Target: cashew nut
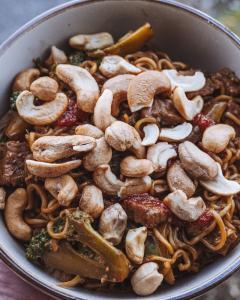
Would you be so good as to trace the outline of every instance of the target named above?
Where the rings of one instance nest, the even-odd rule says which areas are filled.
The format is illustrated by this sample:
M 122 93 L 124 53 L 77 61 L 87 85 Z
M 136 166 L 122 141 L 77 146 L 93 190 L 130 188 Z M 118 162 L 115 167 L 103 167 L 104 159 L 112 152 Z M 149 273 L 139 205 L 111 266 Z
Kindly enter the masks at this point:
M 79 202 L 79 206 L 81 210 L 89 214 L 94 219 L 99 217 L 104 209 L 104 205 L 102 192 L 99 188 L 94 185 L 85 185 L 83 189 L 81 198 Z
M 100 129 L 104 131 L 109 126 L 116 120 L 111 114 L 111 107 L 113 99 L 113 95 L 111 91 L 106 89 L 98 99 L 94 109 L 93 121 L 95 125 L 96 126 Z
M 127 225 L 127 215 L 120 204 L 116 202 L 116 204 L 110 206 L 104 210 L 100 218 L 99 225 L 99 231 L 103 237 L 114 245 L 118 245 L 121 241 L 125 230 Z
M 188 100 L 183 88 L 179 87 L 178 87 L 174 90 L 172 98 L 173 102 L 173 103 L 175 107 L 184 119 L 190 121 L 199 113 L 201 112 L 204 104 L 203 98 L 201 96 L 197 96 L 192 99 L 193 100 Z
M 164 70 L 162 71 L 169 79 L 171 83 L 171 87 L 173 91 L 175 87 L 181 87 L 186 92 L 190 92 L 197 91 L 204 87 L 206 81 L 205 77 L 203 73 L 199 71 L 196 71 L 194 75 L 190 76 L 182 75 L 178 73 L 179 72 L 173 69 L 168 69 L 170 70 Z
M 236 194 L 240 192 L 240 185 L 238 182 L 231 180 L 226 179 L 224 176 L 223 176 L 221 167 L 219 163 L 215 163 L 217 164 L 217 175 L 214 179 L 210 180 L 201 180 L 200 182 L 206 189 L 215 194 L 225 196 L 232 195 Z
M 151 190 L 152 180 L 150 176 L 143 176 L 145 177 L 135 178 L 126 178 L 124 185 L 120 190 L 119 195 L 122 198 L 124 198 L 131 195 L 136 194 L 141 194 L 149 192 L 150 188 Z
M 52 78 L 47 76 L 42 76 L 44 77 L 40 77 L 32 82 L 30 86 L 30 90 L 34 96 L 44 101 L 51 101 L 55 99 L 57 94 L 58 89 L 58 85 L 57 81 Z
M 147 159 L 151 161 L 153 165 L 155 171 L 157 172 L 165 170 L 167 168 L 167 164 L 168 160 L 177 156 L 177 153 L 172 145 L 165 142 L 160 142 L 156 144 L 149 147 L 147 153 Z
M 133 74 L 137 74 L 143 71 L 140 69 L 136 67 L 120 56 L 116 55 L 111 55 L 109 56 L 105 56 L 102 61 L 99 67 L 100 72 L 105 76 L 109 78 L 109 77 L 113 77 L 117 75 L 124 74 L 128 74 L 126 73 Z
M 76 94 L 78 107 L 83 111 L 88 112 L 93 112 L 96 102 L 99 96 L 99 89 L 98 85 L 96 81 L 88 71 L 80 67 L 67 64 L 61 64 L 56 67 L 56 73 L 57 77 L 65 83 L 70 86 L 70 87 Z
M 168 185 L 171 191 L 181 190 L 189 197 L 190 197 L 195 193 L 196 189 L 196 187 L 193 182 L 189 177 L 181 166 L 179 161 L 177 161 L 172 164 L 172 165 L 168 170 L 167 175 L 167 179 Z
M 118 151 L 125 151 L 131 147 L 132 147 L 135 141 L 135 128 L 124 122 L 120 121 L 115 121 L 108 127 L 107 128 L 105 132 L 105 138 L 109 145 L 114 149 Z
M 124 186 L 124 183 L 122 181 L 118 180 L 114 173 L 111 170 L 110 166 L 106 164 L 102 165 L 101 165 L 96 168 L 93 174 L 93 179 L 95 183 L 103 192 L 104 193 L 111 195 L 118 195 L 118 194 L 123 186 Z
M 186 138 L 191 134 L 193 127 L 191 123 L 183 122 L 185 123 L 183 123 L 172 128 L 162 128 L 160 132 L 159 139 L 163 141 L 168 141 L 172 142 L 176 141 L 176 142 L 184 140 Z
M 134 133 L 135 139 L 133 143 L 133 146 L 129 149 L 137 158 L 142 159 L 140 158 L 145 158 L 146 153 L 146 149 L 145 146 L 142 145 L 142 141 L 140 136 L 137 130 L 134 127 Z
M 90 124 L 84 124 L 77 126 L 75 129 L 75 134 L 77 135 L 81 135 L 88 136 L 92 137 L 96 139 L 100 138 L 104 136 L 104 133 L 98 128 Z
M 75 198 L 78 192 L 78 187 L 76 183 L 72 177 L 68 175 L 61 175 L 63 176 L 52 178 L 46 178 L 44 186 L 53 197 L 58 200 L 59 204 L 63 206 L 69 206 L 74 198 Z
M 47 60 L 44 62 L 48 65 L 57 64 L 62 64 L 67 63 L 68 59 L 66 55 L 63 51 L 59 49 L 55 46 L 52 46 L 51 49 L 51 53 Z
M 0 210 L 4 210 L 6 202 L 6 192 L 4 188 L 2 187 L 0 187 Z
M 31 237 L 31 236 L 32 231 L 29 225 L 25 223 L 23 217 L 23 213 L 27 205 L 27 194 L 25 189 L 21 188 L 17 188 L 8 198 L 6 202 L 4 213 L 5 221 L 8 229 L 12 235 L 16 238 L 24 241 L 28 241 Z
M 79 167 L 81 164 L 81 160 L 74 160 L 66 162 L 60 163 L 50 163 L 42 162 L 31 160 L 26 160 L 26 165 L 29 172 L 29 173 L 38 177 L 48 178 L 49 177 L 57 177 L 67 173 L 74 169 Z
M 158 71 L 154 71 L 146 71 L 138 75 L 130 81 L 127 95 L 128 99 L 128 103 L 131 113 L 137 111 L 145 107 L 151 107 L 153 102 L 154 96 L 161 93 L 169 93 L 171 88 L 170 81 L 164 73 Z
M 145 243 L 147 236 L 147 228 L 145 226 L 137 228 L 128 230 L 125 241 L 125 245 L 126 253 L 129 259 L 133 262 L 137 264 L 142 264 L 144 256 L 145 248 Z
M 150 160 L 146 159 L 138 159 L 133 156 L 127 156 L 121 161 L 120 166 L 121 174 L 128 177 L 142 177 L 146 176 L 150 174 L 154 171 L 152 162 Z
M 65 94 L 61 93 L 57 93 L 56 97 L 53 101 L 47 102 L 43 104 L 38 106 L 34 105 L 34 97 L 32 93 L 28 91 L 23 91 L 18 97 L 16 103 L 17 110 L 22 119 L 29 123 L 33 125 L 48 125 L 54 122 L 66 111 L 68 104 L 68 100 Z
M 119 108 L 121 102 L 127 100 L 127 93 L 130 81 L 135 77 L 135 75 L 129 74 L 125 74 L 123 75 L 119 75 L 112 78 L 111 78 L 105 82 L 102 88 L 102 92 L 103 91 L 107 89 L 112 91 L 113 95 L 113 100 L 111 108 L 112 115 L 115 117 L 118 116 L 120 111 Z
M 13 91 L 22 91 L 29 90 L 30 88 L 31 83 L 40 76 L 40 72 L 38 69 L 34 68 L 30 68 L 20 72 L 15 78 L 14 81 L 12 88 Z
M 214 179 L 217 175 L 218 171 L 217 164 L 209 155 L 201 150 L 195 145 L 192 142 L 186 141 L 181 144 L 180 144 L 178 148 L 179 156 L 181 163 L 182 166 L 189 174 L 198 179 L 209 180 Z
M 202 144 L 204 148 L 208 151 L 210 151 L 215 153 L 219 153 L 226 149 L 227 145 L 229 144 L 230 140 L 234 139 L 236 135 L 236 133 L 233 127 L 229 125 L 225 124 L 218 124 L 209 127 L 205 130 L 202 139 Z
M 164 278 L 162 274 L 158 272 L 159 267 L 157 263 L 153 262 L 149 262 L 142 265 L 141 265 L 133 275 L 131 279 L 131 284 L 134 291 L 137 295 L 143 296 L 147 296 L 155 292 L 157 289 L 161 284 Z
M 143 127 L 143 131 L 145 135 L 143 140 L 142 141 L 142 145 L 144 146 L 148 146 L 152 145 L 156 143 L 159 137 L 160 131 L 158 126 L 156 125 L 158 124 L 147 124 L 147 125 Z
M 70 46 L 77 49 L 91 51 L 99 49 L 103 49 L 109 46 L 113 45 L 114 41 L 112 35 L 106 32 L 100 32 L 102 33 L 90 34 L 81 34 L 71 37 L 69 41 Z
M 178 218 L 185 221 L 190 222 L 196 221 L 204 212 L 206 210 L 206 206 L 202 198 L 200 197 L 190 198 L 188 199 L 186 195 L 183 191 L 179 190 L 176 190 L 165 197 L 163 201 Z
M 33 159 L 44 162 L 53 162 L 60 159 L 72 156 L 72 155 L 92 150 L 96 145 L 96 140 L 93 138 L 88 136 L 74 135 L 67 136 L 45 136 L 41 137 L 35 141 L 32 145 L 31 149 L 33 153 Z
M 108 164 L 110 161 L 112 157 L 112 150 L 110 146 L 107 143 L 104 137 L 102 137 L 96 140 L 96 147 L 91 151 L 84 156 L 83 161 L 83 167 L 89 171 L 94 171 L 97 166 L 104 164 Z

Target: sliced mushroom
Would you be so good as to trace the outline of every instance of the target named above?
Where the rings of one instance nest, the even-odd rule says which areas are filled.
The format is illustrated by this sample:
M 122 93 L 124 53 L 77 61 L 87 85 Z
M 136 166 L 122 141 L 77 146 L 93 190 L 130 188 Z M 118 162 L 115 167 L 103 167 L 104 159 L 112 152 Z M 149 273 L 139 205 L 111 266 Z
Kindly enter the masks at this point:
M 118 195 L 118 194 L 120 191 L 121 187 L 125 186 L 124 185 L 124 183 L 122 181 L 118 180 L 114 173 L 112 173 L 110 166 L 106 164 L 104 164 L 99 166 L 95 169 L 95 170 L 93 174 L 93 179 L 96 185 L 105 193 L 111 195 Z
M 122 198 L 135 194 L 141 194 L 149 192 L 151 188 L 152 182 L 152 180 L 150 176 L 143 176 L 145 177 L 135 178 L 126 178 L 125 183 L 124 181 L 124 186 L 120 188 L 119 196 Z
M 172 99 L 175 107 L 184 119 L 190 121 L 199 113 L 201 112 L 204 104 L 203 98 L 201 96 L 197 96 L 192 99 L 193 100 L 188 100 L 183 88 L 179 87 L 177 87 L 173 92 L 173 94 Z
M 186 92 L 190 92 L 197 91 L 204 87 L 206 81 L 205 77 L 203 73 L 199 71 L 196 71 L 194 75 L 190 76 L 182 75 L 175 70 L 171 69 L 169 70 L 163 70 L 163 72 L 169 79 L 171 83 L 171 87 L 173 91 L 175 88 L 176 87 L 181 87 Z
M 180 161 L 175 161 L 168 170 L 167 175 L 167 179 L 168 185 L 171 191 L 181 190 L 182 191 L 188 196 L 186 197 L 191 197 L 195 192 L 196 191 L 196 187 L 192 180 L 189 177 L 181 166 Z
M 145 248 L 145 243 L 147 236 L 147 229 L 144 225 L 143 227 L 136 228 L 128 230 L 125 241 L 125 245 L 126 253 L 129 259 L 133 262 L 137 264 L 142 264 L 144 256 Z
M 114 55 L 110 56 L 105 56 L 102 61 L 99 67 L 100 72 L 106 77 L 113 77 L 117 75 L 124 74 L 137 74 L 141 72 L 141 69 L 140 69 L 136 67 L 120 56 Z
M 90 34 L 81 34 L 74 36 L 69 39 L 69 43 L 72 48 L 74 48 L 82 50 L 91 51 L 99 49 L 103 49 L 109 46 L 113 45 L 114 41 L 112 35 L 106 32 L 100 32 L 102 33 Z
M 145 146 L 150 146 L 156 143 L 159 137 L 160 131 L 158 126 L 156 125 L 158 124 L 147 124 L 147 125 L 143 127 L 143 131 L 145 135 L 143 140 L 142 141 L 142 145 Z
M 32 82 L 30 86 L 30 90 L 35 97 L 37 97 L 43 101 L 51 101 L 55 99 L 57 94 L 58 88 L 59 87 L 57 81 L 52 78 L 47 76 L 42 76 L 44 77 L 40 77 Z
M 118 151 L 125 151 L 131 147 L 132 147 L 135 142 L 135 128 L 124 122 L 120 121 L 115 121 L 108 127 L 107 128 L 105 132 L 105 138 L 109 145 L 113 148 Z
M 30 88 L 31 83 L 40 76 L 40 71 L 36 68 L 30 68 L 20 72 L 15 78 L 14 81 L 12 88 L 13 91 L 22 91 L 29 90 Z
M 179 190 L 176 190 L 165 197 L 163 201 L 178 218 L 185 221 L 190 222 L 196 221 L 204 212 L 206 210 L 206 206 L 202 198 L 200 197 L 190 198 L 188 199 L 186 195 L 183 191 Z
M 74 160 L 66 162 L 60 163 L 50 163 L 42 162 L 31 160 L 26 160 L 26 165 L 29 172 L 31 174 L 38 177 L 48 178 L 49 177 L 57 177 L 67 173 L 74 169 L 79 167 L 81 164 L 81 160 Z
M 111 107 L 113 99 L 113 95 L 111 91 L 106 89 L 98 99 L 94 109 L 93 121 L 95 125 L 96 126 L 100 129 L 104 131 L 109 126 L 116 120 L 111 114 Z
M 142 177 L 146 176 L 150 174 L 154 171 L 152 162 L 150 160 L 146 159 L 138 159 L 133 156 L 127 156 L 121 161 L 120 166 L 121 174 L 128 177 Z
M 149 262 L 143 264 L 136 270 L 131 279 L 131 284 L 134 291 L 137 295 L 143 296 L 147 296 L 155 292 L 157 289 L 161 284 L 164 278 L 162 274 L 158 272 L 159 267 L 157 263 L 153 262 Z
M 96 127 L 90 124 L 81 124 L 75 128 L 75 134 L 77 135 L 81 135 L 88 136 L 92 137 L 96 139 L 103 137 L 104 135 L 103 131 Z
M 179 145 L 178 150 L 179 156 L 181 163 L 182 166 L 189 174 L 198 179 L 209 180 L 214 179 L 217 175 L 218 171 L 217 164 L 209 155 L 201 150 L 195 145 L 189 141 L 185 141 L 185 142 Z
M 105 82 L 102 88 L 102 92 L 106 89 L 108 89 L 112 91 L 113 95 L 113 100 L 111 108 L 112 114 L 114 117 L 118 116 L 120 111 L 119 108 L 121 102 L 127 100 L 127 93 L 130 81 L 135 77 L 135 75 L 129 74 L 125 74 L 123 75 L 119 75 L 112 78 L 111 78 Z
M 147 159 L 151 161 L 153 165 L 155 172 L 159 172 L 164 170 L 167 168 L 167 164 L 168 160 L 177 156 L 177 152 L 176 151 L 172 145 L 165 142 L 160 142 L 156 144 L 149 147 L 147 153 Z
M 134 112 L 139 110 L 145 107 L 151 107 L 153 102 L 154 96 L 161 93 L 169 93 L 171 89 L 170 81 L 164 73 L 158 71 L 154 71 L 146 71 L 138 75 L 130 82 L 127 95 L 128 99 L 128 104 L 131 111 Z
M 17 110 L 22 119 L 29 123 L 33 125 L 47 125 L 51 124 L 57 120 L 66 110 L 68 105 L 68 100 L 66 95 L 62 93 L 57 93 L 56 97 L 53 101 L 47 102 L 43 104 L 38 106 L 34 105 L 34 97 L 32 93 L 28 91 L 24 91 L 17 97 L 16 104 Z
M 125 230 L 127 225 L 127 215 L 122 207 L 119 203 L 110 206 L 104 210 L 100 218 L 99 225 L 99 231 L 105 239 L 114 245 L 118 245 L 121 241 Z
M 52 46 L 51 49 L 51 53 L 47 60 L 44 62 L 48 65 L 57 64 L 62 64 L 67 63 L 68 59 L 66 55 L 62 50 L 57 48 L 56 46 Z
M 44 186 L 49 193 L 56 199 L 57 199 L 60 205 L 65 206 L 69 206 L 74 198 L 75 198 L 78 192 L 78 187 L 76 183 L 73 178 L 69 175 L 61 175 L 63 176 L 52 178 L 46 178 Z
M 104 209 L 104 205 L 102 192 L 99 188 L 94 185 L 87 185 L 83 188 L 81 197 L 79 202 L 79 206 L 81 210 L 89 214 L 94 219 L 99 217 L 103 211 Z
M 233 127 L 229 125 L 225 124 L 219 124 L 208 127 L 205 131 L 204 131 L 202 139 L 202 144 L 204 148 L 208 151 L 214 152 L 215 153 L 219 153 L 226 149 L 230 141 L 231 140 L 235 138 L 236 134 L 236 133 Z
M 76 94 L 78 107 L 82 110 L 86 112 L 93 112 L 96 102 L 99 96 L 99 89 L 98 85 L 96 81 L 88 71 L 80 67 L 67 64 L 61 64 L 56 67 L 56 73 L 57 77 L 65 83 L 70 86 L 70 87 Z
M 206 189 L 215 194 L 225 196 L 232 195 L 236 194 L 240 192 L 240 185 L 238 182 L 231 180 L 226 179 L 224 176 L 223 176 L 221 167 L 219 163 L 217 163 L 217 176 L 212 180 L 202 180 L 200 181 L 201 185 L 205 187 Z
M 68 136 L 45 136 L 41 137 L 35 141 L 32 145 L 31 150 L 32 150 L 34 159 L 39 161 L 46 162 L 53 162 L 60 159 L 72 156 L 72 155 L 92 150 L 96 145 L 96 141 L 93 137 L 78 135 L 70 135 Z
M 193 127 L 191 123 L 183 122 L 185 123 L 183 123 L 172 128 L 162 128 L 160 132 L 159 139 L 163 141 L 178 142 L 183 140 L 189 136 L 191 134 Z
M 94 171 L 97 166 L 104 164 L 108 164 L 110 161 L 112 157 L 112 150 L 111 148 L 106 141 L 104 137 L 102 137 L 96 140 L 96 146 L 94 149 L 84 156 L 83 161 L 83 167 L 89 171 Z

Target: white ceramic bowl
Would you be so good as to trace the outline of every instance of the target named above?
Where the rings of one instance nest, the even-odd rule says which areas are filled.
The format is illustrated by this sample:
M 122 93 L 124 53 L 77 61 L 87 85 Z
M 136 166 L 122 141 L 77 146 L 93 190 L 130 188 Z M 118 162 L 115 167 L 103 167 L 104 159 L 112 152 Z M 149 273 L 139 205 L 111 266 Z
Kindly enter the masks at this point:
M 31 65 L 32 58 L 40 56 L 52 45 L 62 46 L 70 36 L 79 33 L 91 33 L 103 31 L 111 32 L 117 38 L 131 29 L 137 28 L 145 22 L 151 22 L 155 33 L 153 44 L 161 50 L 166 52 L 172 57 L 178 60 L 184 61 L 195 67 L 199 67 L 205 71 L 215 71 L 226 66 L 234 70 L 240 76 L 240 42 L 238 38 L 215 20 L 205 14 L 176 2 L 171 1 L 121 0 L 96 0 L 92 1 L 73 1 L 57 7 L 39 16 L 21 28 L 4 43 L 0 47 L 0 99 L 1 115 L 7 110 L 10 83 L 17 72 Z M 105 294 L 84 290 L 80 288 L 64 289 L 57 286 L 55 280 L 25 259 L 23 248 L 9 235 L 1 216 L 0 221 L 0 239 L 1 257 L 6 264 L 24 279 L 36 287 L 53 296 L 65 299 L 134 299 L 138 296 L 132 294 Z M 184 277 L 176 282 L 173 287 L 165 286 L 147 299 L 159 299 L 163 300 L 186 299 L 200 294 L 219 283 L 228 277 L 240 267 L 240 244 L 225 257 L 219 259 L 205 268 L 198 274 Z

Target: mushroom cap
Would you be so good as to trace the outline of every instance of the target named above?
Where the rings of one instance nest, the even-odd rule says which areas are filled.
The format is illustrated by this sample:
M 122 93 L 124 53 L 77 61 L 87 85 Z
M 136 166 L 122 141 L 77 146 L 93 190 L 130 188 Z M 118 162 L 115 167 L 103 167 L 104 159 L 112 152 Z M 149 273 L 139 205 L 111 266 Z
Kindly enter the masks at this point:
M 153 102 L 154 96 L 161 93 L 169 93 L 171 89 L 170 81 L 167 77 L 163 72 L 155 71 L 150 70 L 143 72 L 138 75 L 130 82 L 127 95 L 128 99 L 128 104 L 131 111 L 134 112 L 139 110 L 145 107 L 151 107 Z

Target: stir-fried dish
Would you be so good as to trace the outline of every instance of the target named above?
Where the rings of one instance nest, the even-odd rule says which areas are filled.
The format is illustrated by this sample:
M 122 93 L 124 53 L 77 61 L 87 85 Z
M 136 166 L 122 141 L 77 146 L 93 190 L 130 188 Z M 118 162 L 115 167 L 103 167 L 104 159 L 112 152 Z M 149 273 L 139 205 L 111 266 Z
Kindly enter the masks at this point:
M 27 258 L 59 280 L 62 287 L 82 286 L 86 288 L 110 291 L 114 289 L 125 290 L 131 287 L 136 294 L 144 296 L 149 295 L 158 289 L 162 283 L 173 285 L 177 278 L 198 272 L 207 264 L 222 255 L 226 255 L 238 243 L 240 226 L 240 178 L 239 169 L 240 147 L 240 81 L 232 71 L 226 68 L 209 75 L 184 63 L 170 59 L 167 54 L 145 45 L 153 35 L 151 26 L 146 24 L 137 30 L 127 33 L 115 43 L 110 33 L 80 34 L 70 38 L 68 47 L 63 51 L 52 45 L 49 57 L 34 60 L 35 66 L 20 72 L 13 81 L 10 102 L 10 111 L 1 119 L 0 204 L 8 231 L 24 245 Z

